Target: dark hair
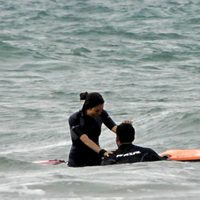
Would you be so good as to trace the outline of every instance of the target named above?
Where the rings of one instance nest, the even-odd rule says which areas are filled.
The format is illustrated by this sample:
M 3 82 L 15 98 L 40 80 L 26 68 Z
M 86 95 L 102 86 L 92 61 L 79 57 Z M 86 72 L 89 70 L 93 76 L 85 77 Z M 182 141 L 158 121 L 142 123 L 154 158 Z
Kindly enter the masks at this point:
M 123 143 L 129 143 L 133 142 L 133 141 L 135 138 L 135 130 L 133 126 L 131 124 L 127 123 L 121 123 L 121 124 L 117 126 L 116 133 L 120 142 Z
M 92 108 L 99 105 L 104 104 L 104 100 L 101 94 L 100 94 L 96 92 L 87 93 L 89 92 L 83 92 L 85 93 L 80 93 L 80 100 L 85 100 L 85 102 L 84 102 L 82 110 L 84 111 L 88 109 Z

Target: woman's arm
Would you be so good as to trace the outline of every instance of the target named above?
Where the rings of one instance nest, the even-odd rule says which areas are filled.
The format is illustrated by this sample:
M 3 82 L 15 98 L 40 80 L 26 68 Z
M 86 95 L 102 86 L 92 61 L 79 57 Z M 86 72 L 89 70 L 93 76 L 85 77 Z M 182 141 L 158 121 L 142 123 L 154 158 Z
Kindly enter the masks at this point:
M 117 128 L 117 124 L 116 124 L 105 110 L 104 109 L 101 115 L 102 119 L 103 119 L 103 123 L 113 132 L 116 133 Z M 124 120 L 123 123 L 128 123 L 132 124 L 133 123 L 129 120 Z
M 85 134 L 84 134 L 80 136 L 80 140 L 87 146 L 93 150 L 97 153 L 100 154 L 102 151 L 103 150 L 103 156 L 110 156 L 108 155 L 113 153 L 111 152 L 110 152 L 100 148 L 101 147 L 94 142 Z
M 89 138 L 86 134 L 82 134 L 80 137 L 80 140 L 87 146 L 96 152 L 97 152 L 98 154 L 101 149 L 98 145 Z

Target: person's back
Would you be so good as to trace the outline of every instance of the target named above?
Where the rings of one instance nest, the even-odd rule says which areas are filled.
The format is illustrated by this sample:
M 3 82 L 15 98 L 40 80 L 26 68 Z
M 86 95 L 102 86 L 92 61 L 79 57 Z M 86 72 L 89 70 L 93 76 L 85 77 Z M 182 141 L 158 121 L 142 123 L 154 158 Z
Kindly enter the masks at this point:
M 149 148 L 146 148 L 138 146 L 131 144 L 123 144 L 115 151 L 114 151 L 112 155 L 103 159 L 102 161 L 102 165 L 116 164 L 129 163 L 141 162 L 150 161 L 156 161 L 161 160 L 161 158 L 156 152 Z
M 134 141 L 135 135 L 135 131 L 131 124 L 125 124 L 121 123 L 117 128 L 117 137 L 116 141 L 118 145 L 118 149 L 117 150 L 113 152 L 113 154 L 108 157 L 105 157 L 102 161 L 102 165 L 116 164 L 129 163 L 141 162 L 150 161 L 155 161 L 162 160 L 162 158 L 153 150 L 149 148 L 146 148 L 134 145 L 131 143 Z

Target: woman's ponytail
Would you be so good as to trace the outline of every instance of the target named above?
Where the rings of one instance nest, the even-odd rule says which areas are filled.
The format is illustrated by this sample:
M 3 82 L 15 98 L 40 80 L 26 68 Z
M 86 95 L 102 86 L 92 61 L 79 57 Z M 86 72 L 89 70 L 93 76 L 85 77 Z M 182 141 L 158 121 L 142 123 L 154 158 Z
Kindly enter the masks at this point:
M 84 93 L 80 93 L 80 100 L 86 100 L 86 98 L 88 94 L 88 92 L 82 92 Z
M 96 92 L 87 93 L 89 92 L 83 92 L 85 93 L 80 93 L 80 100 L 85 100 L 85 101 L 82 108 L 83 112 L 84 112 L 88 109 L 92 108 L 99 105 L 104 104 L 104 100 L 101 94 L 100 94 Z

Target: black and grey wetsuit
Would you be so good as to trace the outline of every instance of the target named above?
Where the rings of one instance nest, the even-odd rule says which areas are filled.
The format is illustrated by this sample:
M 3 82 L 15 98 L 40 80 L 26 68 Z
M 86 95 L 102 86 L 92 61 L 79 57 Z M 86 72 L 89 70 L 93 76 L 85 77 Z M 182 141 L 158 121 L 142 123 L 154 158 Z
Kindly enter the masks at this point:
M 102 165 L 116 164 L 129 163 L 141 162 L 150 161 L 155 161 L 162 160 L 162 158 L 153 150 L 149 148 L 146 148 L 138 146 L 131 144 L 123 144 L 119 146 L 119 148 L 115 151 L 113 153 L 110 157 L 104 158 L 102 162 Z
M 99 145 L 99 137 L 101 133 L 101 127 L 103 122 L 109 129 L 112 129 L 115 125 L 114 121 L 113 121 L 105 110 L 103 110 L 100 116 L 94 118 L 86 115 L 80 110 L 70 116 L 69 121 L 70 130 L 72 142 L 72 146 L 69 154 L 68 165 L 72 167 L 90 166 L 99 165 L 100 165 L 101 161 L 101 159 L 99 155 L 94 151 L 88 147 L 80 140 L 80 136 L 84 134 L 85 134 L 94 142 L 98 145 Z

